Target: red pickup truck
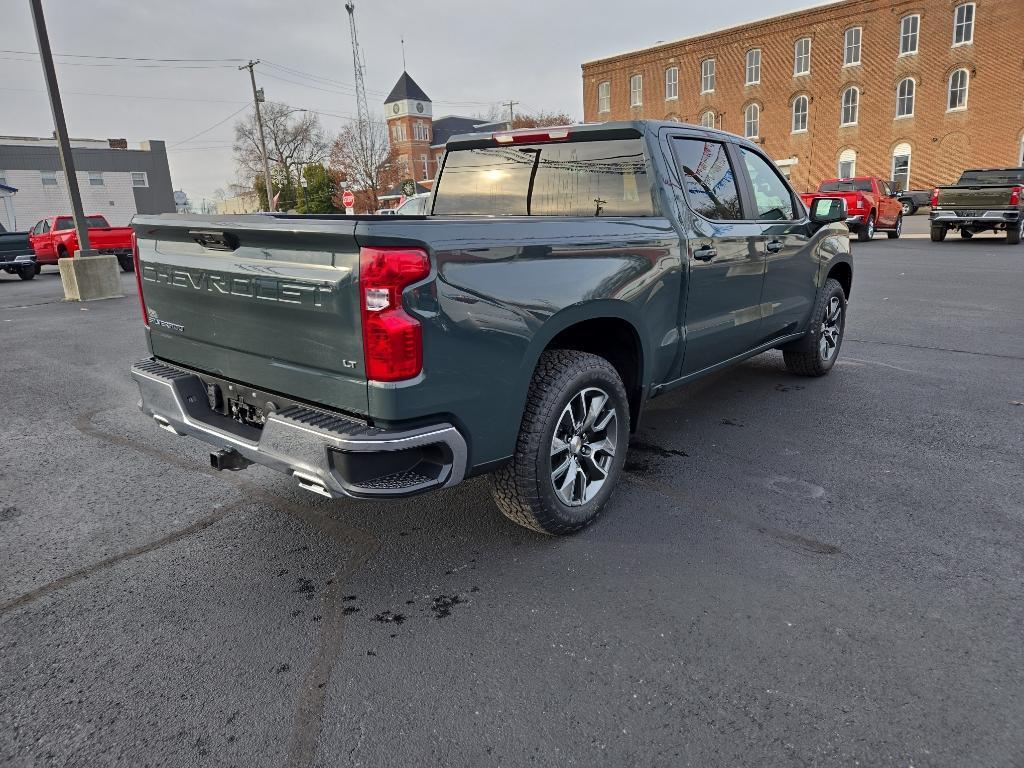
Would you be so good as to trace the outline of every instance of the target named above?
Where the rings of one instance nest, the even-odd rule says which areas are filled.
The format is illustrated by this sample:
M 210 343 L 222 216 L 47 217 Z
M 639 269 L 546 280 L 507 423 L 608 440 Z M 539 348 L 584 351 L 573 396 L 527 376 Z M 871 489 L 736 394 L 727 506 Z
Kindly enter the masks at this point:
M 80 249 L 72 217 L 68 215 L 61 215 L 41 220 L 30 231 L 29 240 L 39 265 L 56 265 L 58 259 L 71 257 Z M 128 227 L 111 227 L 103 215 L 91 215 L 86 217 L 91 248 L 103 254 L 115 254 L 122 271 L 129 272 L 134 270 L 132 252 L 132 229 Z
M 841 197 L 847 202 L 847 225 L 860 242 L 872 239 L 876 231 L 885 231 L 890 239 L 898 239 L 902 231 L 903 219 L 903 209 L 899 193 L 890 182 L 873 177 L 827 179 L 821 182 L 817 192 L 800 194 L 802 199 L 809 208 L 816 197 Z

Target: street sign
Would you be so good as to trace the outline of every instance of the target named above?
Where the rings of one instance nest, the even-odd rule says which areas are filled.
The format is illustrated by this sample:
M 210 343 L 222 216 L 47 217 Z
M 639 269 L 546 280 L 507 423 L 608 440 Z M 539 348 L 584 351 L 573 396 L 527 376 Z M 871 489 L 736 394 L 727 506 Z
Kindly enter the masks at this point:
M 342 203 L 344 207 L 349 209 L 354 207 L 355 201 L 355 197 L 354 193 L 350 190 L 345 190 L 342 195 Z

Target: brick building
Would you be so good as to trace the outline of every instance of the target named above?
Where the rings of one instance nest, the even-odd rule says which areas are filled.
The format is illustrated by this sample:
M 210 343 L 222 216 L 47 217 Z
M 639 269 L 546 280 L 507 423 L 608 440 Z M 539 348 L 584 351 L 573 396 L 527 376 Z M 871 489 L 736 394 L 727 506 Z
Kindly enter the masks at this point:
M 434 119 L 432 101 L 407 72 L 403 72 L 386 99 L 384 107 L 390 145 L 396 154 L 402 180 L 411 179 L 428 190 L 432 185 L 445 144 L 451 136 L 463 133 L 503 129 L 507 127 L 506 122 L 491 123 L 481 118 L 458 116 L 445 116 Z M 385 200 L 396 198 L 401 195 L 401 190 L 397 188 L 380 197 Z
M 582 65 L 585 121 L 661 118 L 716 127 L 758 140 L 800 190 L 813 188 L 822 178 L 860 174 L 896 179 L 904 188 L 922 188 L 954 181 L 965 167 L 1024 164 L 1024 60 L 1019 43 L 1024 27 L 1024 0 L 847 0 L 589 62 Z

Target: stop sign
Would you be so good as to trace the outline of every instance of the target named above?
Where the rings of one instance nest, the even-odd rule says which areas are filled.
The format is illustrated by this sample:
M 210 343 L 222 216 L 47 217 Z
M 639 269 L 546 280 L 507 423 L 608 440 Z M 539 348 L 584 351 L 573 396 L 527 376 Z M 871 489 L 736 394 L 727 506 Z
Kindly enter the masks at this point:
M 342 202 L 344 207 L 349 208 L 354 207 L 355 201 L 355 197 L 354 193 L 350 190 L 344 190 L 342 197 Z

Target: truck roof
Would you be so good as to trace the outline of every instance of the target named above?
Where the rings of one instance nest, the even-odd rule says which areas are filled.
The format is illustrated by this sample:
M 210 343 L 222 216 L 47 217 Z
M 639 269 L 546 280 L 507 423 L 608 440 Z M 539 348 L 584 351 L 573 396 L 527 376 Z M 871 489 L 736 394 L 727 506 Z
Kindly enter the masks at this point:
M 720 130 L 692 124 L 660 120 L 636 120 L 632 121 L 613 121 L 544 127 L 517 129 L 510 131 L 493 131 L 453 135 L 446 143 L 446 148 L 478 148 L 482 146 L 493 146 L 498 136 L 511 137 L 506 141 L 497 140 L 501 143 L 515 143 L 517 137 L 536 137 L 537 142 L 564 140 L 569 137 L 578 137 L 584 139 L 611 138 L 639 138 L 648 132 L 657 133 L 663 128 L 684 128 L 689 132 L 745 145 L 753 149 L 760 149 L 757 145 L 741 136 Z M 567 131 L 567 135 L 559 135 Z

